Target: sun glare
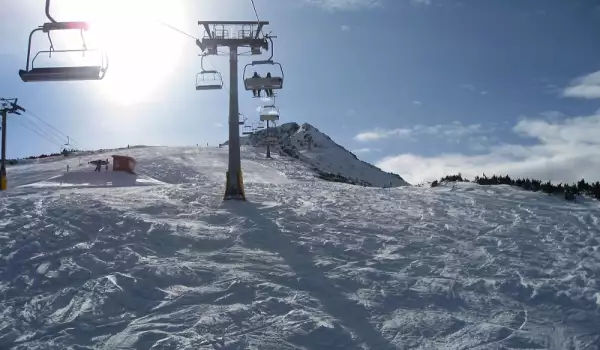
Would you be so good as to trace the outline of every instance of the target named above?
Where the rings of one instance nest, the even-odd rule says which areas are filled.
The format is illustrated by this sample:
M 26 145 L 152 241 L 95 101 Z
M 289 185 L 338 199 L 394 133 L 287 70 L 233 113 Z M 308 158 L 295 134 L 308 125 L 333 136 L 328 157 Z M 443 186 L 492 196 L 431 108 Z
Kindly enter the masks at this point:
M 102 95 L 112 102 L 124 105 L 129 105 L 148 101 L 158 96 L 167 80 L 177 68 L 183 47 L 190 44 L 191 40 L 161 25 L 158 20 L 180 27 L 185 20 L 185 11 L 184 4 L 179 2 L 127 0 L 127 1 L 106 0 L 102 2 L 102 8 L 98 9 L 91 20 L 91 35 L 95 43 L 99 44 L 107 53 L 109 64 L 107 75 L 98 87 Z

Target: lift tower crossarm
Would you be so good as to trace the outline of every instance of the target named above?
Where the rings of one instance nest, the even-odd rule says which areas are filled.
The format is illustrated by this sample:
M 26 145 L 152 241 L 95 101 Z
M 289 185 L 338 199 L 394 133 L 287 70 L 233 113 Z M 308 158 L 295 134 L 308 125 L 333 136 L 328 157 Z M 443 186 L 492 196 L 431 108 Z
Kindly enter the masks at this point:
M 221 25 L 225 26 L 234 25 L 232 26 L 239 25 L 258 25 L 254 35 L 254 39 L 258 39 L 264 25 L 269 25 L 269 21 L 198 21 L 198 25 L 203 25 L 207 35 L 209 39 L 214 39 L 210 30 L 209 25 Z

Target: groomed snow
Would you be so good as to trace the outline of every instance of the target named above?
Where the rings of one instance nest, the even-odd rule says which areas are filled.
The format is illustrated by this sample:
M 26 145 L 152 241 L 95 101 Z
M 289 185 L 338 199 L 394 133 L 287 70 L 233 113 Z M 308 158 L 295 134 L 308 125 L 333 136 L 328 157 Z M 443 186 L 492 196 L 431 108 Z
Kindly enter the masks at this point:
M 154 179 L 152 186 L 22 186 L 55 182 L 64 172 L 68 161 L 77 172 L 92 168 L 78 166 L 78 157 L 8 167 L 9 191 L 0 193 L 0 349 L 437 349 L 599 349 L 600 339 L 600 298 L 599 203 L 591 200 L 575 203 L 506 186 L 485 187 L 471 184 L 433 188 L 403 187 L 384 189 L 325 182 L 312 177 L 303 163 L 286 157 L 266 160 L 252 148 L 244 148 L 242 164 L 248 202 L 222 202 L 228 149 L 151 147 L 120 151 L 137 158 L 139 178 Z M 83 157 L 81 162 L 109 157 L 113 152 Z

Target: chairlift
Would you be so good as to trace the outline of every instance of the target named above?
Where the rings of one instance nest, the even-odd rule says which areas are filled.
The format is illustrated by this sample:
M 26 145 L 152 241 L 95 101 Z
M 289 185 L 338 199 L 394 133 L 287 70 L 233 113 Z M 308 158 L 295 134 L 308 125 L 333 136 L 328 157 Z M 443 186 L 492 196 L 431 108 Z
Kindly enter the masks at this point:
M 197 74 L 196 81 L 196 91 L 213 90 L 218 90 L 222 89 L 223 85 L 222 74 L 215 70 L 205 70 L 203 66 L 203 60 L 205 55 L 202 55 L 201 62 L 201 67 L 202 71 Z
M 244 125 L 247 119 L 247 117 L 245 117 L 242 113 L 238 113 L 239 117 L 239 125 Z
M 260 121 L 256 127 L 256 129 L 264 129 L 265 127 L 263 122 L 261 120 L 261 123 Z
M 253 128 L 252 126 L 248 125 L 247 125 L 243 127 L 242 135 L 250 135 L 254 133 Z
M 246 65 L 244 69 L 244 81 L 245 89 L 249 91 L 250 90 L 277 89 L 282 89 L 283 85 L 283 78 L 284 76 L 283 69 L 280 63 L 269 60 L 263 61 L 254 61 Z M 248 76 L 248 67 L 258 65 L 271 65 L 279 67 L 277 69 L 280 74 L 276 74 L 270 77 L 260 77 Z
M 46 0 L 45 12 L 47 17 L 50 22 L 46 23 L 31 31 L 29 35 L 26 68 L 18 71 L 23 82 L 66 81 L 102 80 L 104 77 L 108 68 L 108 59 L 106 55 L 103 51 L 92 49 L 88 49 L 85 41 L 84 32 L 89 30 L 89 23 L 79 21 L 65 22 L 58 22 L 49 14 L 50 0 Z M 89 66 L 34 67 L 34 62 L 40 54 L 47 54 L 51 57 L 53 53 L 68 53 L 71 52 L 81 52 L 84 57 L 87 52 L 96 52 L 100 53 L 100 61 L 97 65 Z M 55 49 L 50 35 L 52 31 L 58 31 L 61 30 L 79 30 L 83 44 L 81 49 L 58 50 Z M 37 31 L 41 31 L 47 34 L 51 47 L 47 50 L 38 51 L 31 60 L 32 38 Z
M 271 37 L 268 37 L 271 43 L 271 56 L 266 60 L 253 61 L 245 66 L 243 71 L 245 90 L 262 90 L 266 89 L 271 90 L 282 89 L 283 85 L 284 74 L 283 69 L 281 64 L 272 60 L 273 56 L 273 42 Z M 271 77 L 249 76 L 248 67 L 262 66 L 260 65 L 272 65 L 277 72 L 273 73 Z
M 273 102 L 269 105 L 262 106 L 259 111 L 259 117 L 261 121 L 269 121 L 273 122 L 279 120 L 279 114 L 280 116 L 279 110 L 275 105 L 275 98 L 273 95 Z
M 273 105 L 269 106 L 264 106 L 260 108 L 259 115 L 261 121 L 275 121 L 279 120 L 279 109 Z

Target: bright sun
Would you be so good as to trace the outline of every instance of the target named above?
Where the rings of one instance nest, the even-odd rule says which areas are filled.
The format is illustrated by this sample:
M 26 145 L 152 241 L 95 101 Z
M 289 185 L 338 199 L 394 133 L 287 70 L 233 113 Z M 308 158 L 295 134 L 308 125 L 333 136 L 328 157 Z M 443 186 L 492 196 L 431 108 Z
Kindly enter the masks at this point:
M 103 0 L 102 9 L 94 13 L 90 35 L 103 47 L 107 54 L 109 61 L 109 66 L 106 76 L 98 86 L 101 93 L 113 103 L 128 105 L 144 102 L 157 97 L 166 81 L 178 67 L 182 49 L 185 45 L 189 45 L 192 39 L 184 37 L 161 25 L 156 21 L 162 21 L 180 27 L 185 18 L 185 10 L 184 5 L 176 1 L 120 0 Z

